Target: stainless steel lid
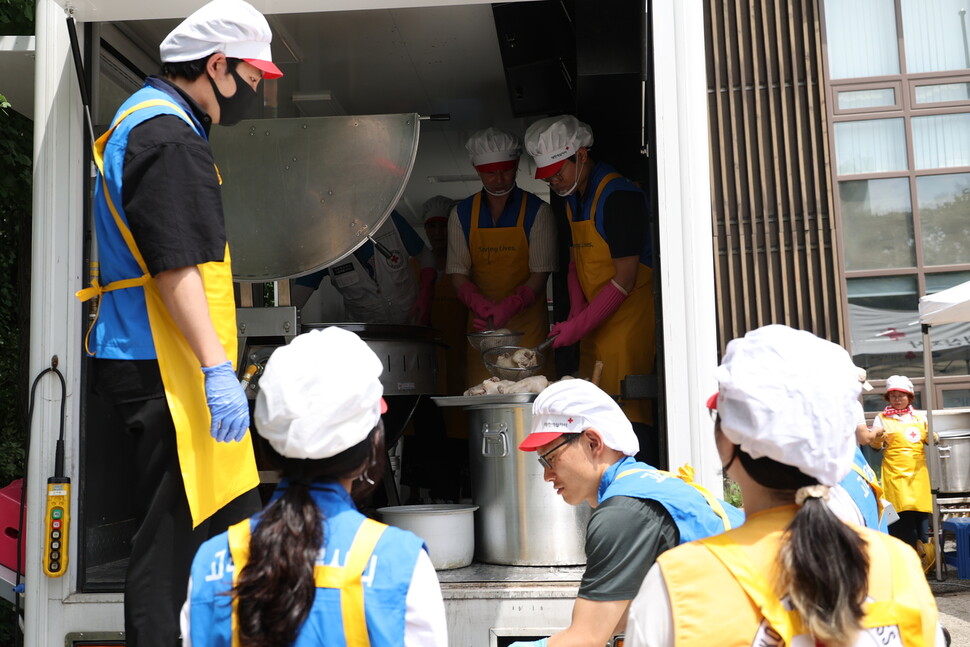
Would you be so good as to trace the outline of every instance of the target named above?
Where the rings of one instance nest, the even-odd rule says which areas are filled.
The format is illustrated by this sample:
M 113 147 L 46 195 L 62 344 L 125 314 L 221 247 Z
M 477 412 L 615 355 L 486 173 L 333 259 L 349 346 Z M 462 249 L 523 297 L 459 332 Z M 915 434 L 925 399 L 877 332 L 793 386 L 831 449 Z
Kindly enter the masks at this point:
M 419 115 L 411 113 L 386 115 L 247 120 L 232 128 L 213 128 L 211 142 L 222 179 L 222 194 L 234 279 L 241 281 L 266 281 L 297 277 L 329 266 L 355 251 L 382 225 L 402 195 L 416 157 L 419 132 Z

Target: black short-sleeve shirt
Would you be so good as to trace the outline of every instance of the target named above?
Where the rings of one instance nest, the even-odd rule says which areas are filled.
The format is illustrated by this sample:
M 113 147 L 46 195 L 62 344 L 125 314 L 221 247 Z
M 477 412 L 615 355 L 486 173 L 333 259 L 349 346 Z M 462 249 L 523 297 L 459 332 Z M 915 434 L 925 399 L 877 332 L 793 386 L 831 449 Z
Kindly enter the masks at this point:
M 220 188 L 214 160 L 208 141 L 181 118 L 170 115 L 162 115 L 150 119 L 133 128 L 129 135 L 123 170 L 123 207 L 134 239 L 152 275 L 168 270 L 224 259 L 226 238 Z M 153 76 L 155 82 L 162 81 L 185 99 L 201 123 L 208 125 L 211 121 L 199 105 L 172 84 Z
M 679 530 L 667 510 L 657 501 L 624 496 L 614 496 L 607 499 L 594 510 L 587 527 L 585 548 L 587 563 L 578 593 L 579 597 L 594 601 L 632 600 L 636 595 L 648 571 L 661 553 L 679 544 Z

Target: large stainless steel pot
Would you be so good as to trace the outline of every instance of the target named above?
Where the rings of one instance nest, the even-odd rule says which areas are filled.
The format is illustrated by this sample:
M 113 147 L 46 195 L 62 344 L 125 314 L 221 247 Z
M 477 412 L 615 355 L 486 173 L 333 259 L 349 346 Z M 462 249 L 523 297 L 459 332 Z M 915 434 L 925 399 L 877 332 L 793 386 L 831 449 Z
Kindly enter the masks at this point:
M 463 405 L 469 418 L 469 445 L 473 500 L 478 506 L 475 525 L 475 556 L 477 561 L 496 564 L 530 566 L 580 565 L 585 563 L 585 530 L 591 511 L 588 505 L 572 506 L 566 503 L 543 478 L 543 470 L 533 452 L 521 452 L 517 447 L 531 430 L 533 394 L 434 398 L 439 405 Z
M 951 430 L 938 432 L 939 439 L 938 446 L 940 461 L 940 493 L 965 493 L 970 492 L 970 429 L 963 430 Z
M 380 359 L 384 367 L 380 379 L 386 396 L 409 395 L 431 395 L 445 392 L 439 369 L 439 355 L 444 351 L 440 332 L 428 327 L 418 326 L 351 323 L 303 323 L 301 332 L 333 326 L 337 326 L 357 334 Z

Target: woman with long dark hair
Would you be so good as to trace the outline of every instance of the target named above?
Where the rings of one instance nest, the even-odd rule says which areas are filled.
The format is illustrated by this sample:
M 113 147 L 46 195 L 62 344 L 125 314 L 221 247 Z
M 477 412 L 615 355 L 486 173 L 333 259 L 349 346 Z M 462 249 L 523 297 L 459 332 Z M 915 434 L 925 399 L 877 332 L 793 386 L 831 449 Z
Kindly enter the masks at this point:
M 443 600 L 437 578 L 422 540 L 409 532 L 367 519 L 354 504 L 374 489 L 383 471 L 383 425 L 380 416 L 386 410 L 379 378 L 383 366 L 375 354 L 353 333 L 333 327 L 299 336 L 273 353 L 261 378 L 255 413 L 256 428 L 276 453 L 283 478 L 267 509 L 204 544 L 196 556 L 182 619 L 183 645 L 206 646 L 271 647 L 314 645 L 447 647 Z
M 719 391 L 708 405 L 718 412 L 714 438 L 723 468 L 742 488 L 746 523 L 720 535 L 677 547 L 661 555 L 631 606 L 626 636 L 633 647 L 716 645 L 722 647 L 743 645 L 839 647 L 945 645 L 935 603 L 915 554 L 905 544 L 881 532 L 841 522 L 825 504 L 829 492 L 850 470 L 855 449 L 854 405 L 862 388 L 848 354 L 841 347 L 804 332 L 773 324 L 731 342 L 717 373 Z

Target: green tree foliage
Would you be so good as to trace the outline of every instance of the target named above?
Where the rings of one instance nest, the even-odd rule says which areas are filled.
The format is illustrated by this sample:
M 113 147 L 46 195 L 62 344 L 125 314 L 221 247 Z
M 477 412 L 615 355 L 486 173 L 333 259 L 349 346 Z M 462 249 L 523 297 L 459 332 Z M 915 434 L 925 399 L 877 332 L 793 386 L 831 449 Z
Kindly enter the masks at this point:
M 34 0 L 0 0 L 0 35 L 34 35 L 34 14 L 35 4 Z
M 32 194 L 32 122 L 9 107 L 2 107 L 0 111 L 0 411 L 7 412 L 0 419 L 0 486 L 21 475 L 23 454 L 25 416 L 23 402 L 26 391 L 26 363 L 23 359 L 27 346 L 27 302 L 29 279 L 29 246 Z

